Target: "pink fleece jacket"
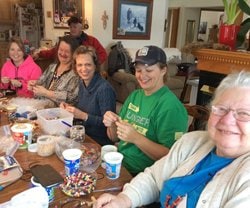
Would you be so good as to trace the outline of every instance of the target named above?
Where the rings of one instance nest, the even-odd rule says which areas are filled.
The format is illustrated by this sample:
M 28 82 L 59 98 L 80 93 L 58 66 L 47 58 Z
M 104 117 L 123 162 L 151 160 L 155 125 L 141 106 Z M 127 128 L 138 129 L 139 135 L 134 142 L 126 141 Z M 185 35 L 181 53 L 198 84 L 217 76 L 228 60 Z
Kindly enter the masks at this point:
M 1 77 L 8 77 L 11 79 L 17 79 L 22 82 L 22 87 L 18 88 L 13 87 L 10 83 L 6 84 L 0 83 L 0 88 L 3 89 L 8 89 L 9 87 L 14 90 L 16 90 L 18 96 L 27 97 L 33 97 L 33 92 L 28 90 L 27 87 L 29 79 L 30 80 L 37 80 L 41 76 L 42 72 L 41 68 L 34 62 L 33 58 L 29 55 L 24 61 L 24 62 L 17 67 L 18 66 L 15 66 L 11 60 L 6 61 L 1 70 Z

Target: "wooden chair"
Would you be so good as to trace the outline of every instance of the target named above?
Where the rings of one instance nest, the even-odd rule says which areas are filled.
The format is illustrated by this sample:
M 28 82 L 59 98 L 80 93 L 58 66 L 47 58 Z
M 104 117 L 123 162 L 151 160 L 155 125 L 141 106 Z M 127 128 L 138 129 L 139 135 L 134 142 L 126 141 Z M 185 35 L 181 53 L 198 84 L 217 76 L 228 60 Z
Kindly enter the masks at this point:
M 195 79 L 199 77 L 199 70 L 196 69 L 196 65 L 191 63 L 180 63 L 182 64 L 177 64 L 178 71 L 176 75 L 177 76 L 184 76 L 185 78 L 184 82 L 184 86 L 180 96 L 180 100 L 183 104 L 185 102 L 185 98 L 188 87 L 187 81 L 190 79 Z
M 192 105 L 184 104 L 185 107 L 187 111 L 189 116 L 192 117 L 192 120 L 190 124 L 189 125 L 188 131 L 201 130 L 205 130 L 206 128 L 207 123 L 209 116 L 210 113 L 208 108 L 204 106 L 198 105 Z

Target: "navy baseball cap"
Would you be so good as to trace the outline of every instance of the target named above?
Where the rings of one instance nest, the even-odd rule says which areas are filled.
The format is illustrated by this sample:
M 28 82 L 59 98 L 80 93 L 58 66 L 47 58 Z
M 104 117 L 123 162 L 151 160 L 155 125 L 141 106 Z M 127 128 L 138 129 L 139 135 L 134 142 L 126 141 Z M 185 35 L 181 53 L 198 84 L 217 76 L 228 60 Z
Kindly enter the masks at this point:
M 69 27 L 71 24 L 72 23 L 76 24 L 77 23 L 81 23 L 82 25 L 82 20 L 79 18 L 75 16 L 71 16 L 68 20 L 67 22 Z
M 145 46 L 137 51 L 136 54 L 135 61 L 133 62 L 134 64 L 139 63 L 141 63 L 150 66 L 155 64 L 159 62 L 165 64 L 166 64 L 166 55 L 164 51 L 160 48 L 156 46 L 152 46 L 152 45 L 150 46 Z

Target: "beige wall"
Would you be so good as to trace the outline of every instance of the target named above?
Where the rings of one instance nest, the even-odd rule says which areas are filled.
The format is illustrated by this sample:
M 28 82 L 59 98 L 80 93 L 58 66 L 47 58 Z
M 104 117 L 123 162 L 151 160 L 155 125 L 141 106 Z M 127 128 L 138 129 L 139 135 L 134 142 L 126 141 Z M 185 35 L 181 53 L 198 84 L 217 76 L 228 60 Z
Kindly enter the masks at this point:
M 109 50 L 110 45 L 111 45 L 117 41 L 112 39 L 112 35 L 113 9 L 113 0 L 85 0 L 85 18 L 87 18 L 90 28 L 85 32 L 96 37 L 102 43 L 105 48 Z M 160 46 L 160 47 L 164 45 L 163 41 L 165 36 L 164 30 L 164 21 L 166 16 L 168 4 L 168 0 L 155 0 L 153 7 L 153 15 L 151 29 L 151 40 L 121 40 L 125 47 L 134 48 L 141 47 L 145 45 L 152 44 Z M 54 44 L 57 40 L 58 36 L 62 36 L 67 29 L 57 29 L 53 28 L 53 18 L 48 18 L 46 15 L 47 11 L 52 11 L 52 1 L 43 0 L 44 15 L 45 21 L 45 37 L 53 40 Z M 103 28 L 101 18 L 103 14 L 104 10 L 106 10 L 109 20 L 108 18 L 107 27 L 105 31 Z
M 169 0 L 169 7 L 210 7 L 223 6 L 223 1 L 221 0 Z

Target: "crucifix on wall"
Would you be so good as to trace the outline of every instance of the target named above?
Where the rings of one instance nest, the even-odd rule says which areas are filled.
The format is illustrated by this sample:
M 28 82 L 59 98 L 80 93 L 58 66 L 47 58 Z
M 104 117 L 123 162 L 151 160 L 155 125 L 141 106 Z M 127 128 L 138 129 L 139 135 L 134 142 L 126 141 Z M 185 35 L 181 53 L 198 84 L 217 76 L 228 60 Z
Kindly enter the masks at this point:
M 107 25 L 108 15 L 107 14 L 105 9 L 101 19 L 103 21 L 103 25 L 104 31 L 106 29 Z

